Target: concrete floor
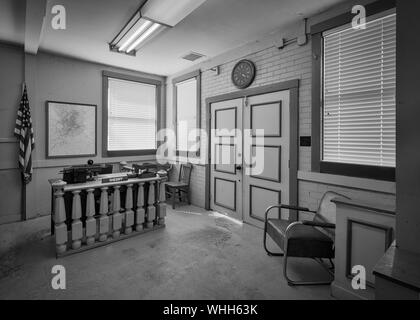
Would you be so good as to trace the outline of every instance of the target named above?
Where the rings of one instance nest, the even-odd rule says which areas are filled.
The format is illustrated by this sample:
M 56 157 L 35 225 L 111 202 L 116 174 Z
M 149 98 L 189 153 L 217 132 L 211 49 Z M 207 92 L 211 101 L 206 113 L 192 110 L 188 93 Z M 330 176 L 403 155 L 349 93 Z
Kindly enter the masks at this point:
M 313 287 L 289 287 L 282 275 L 282 257 L 268 257 L 262 246 L 262 231 L 252 226 L 239 224 L 194 207 L 181 207 L 174 211 L 168 207 L 167 228 L 89 251 L 55 260 L 53 241 L 51 237 L 29 243 L 13 250 L 0 258 L 0 299 L 248 299 L 331 299 L 329 286 Z M 322 278 L 327 278 L 324 270 L 313 261 L 304 259 L 291 259 L 290 268 L 290 275 L 296 279 L 301 279 L 300 275 Z M 67 289 L 58 291 L 51 289 L 51 269 L 57 263 L 66 267 Z

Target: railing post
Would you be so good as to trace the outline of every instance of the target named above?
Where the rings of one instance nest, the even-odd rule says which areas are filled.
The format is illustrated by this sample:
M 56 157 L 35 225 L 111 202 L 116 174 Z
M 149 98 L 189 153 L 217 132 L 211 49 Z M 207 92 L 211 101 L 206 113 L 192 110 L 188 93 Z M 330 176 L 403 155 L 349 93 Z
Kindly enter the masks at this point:
M 55 231 L 56 253 L 59 254 L 66 252 L 67 248 L 68 235 L 66 221 L 66 216 L 64 198 L 64 193 L 61 187 L 60 188 L 56 188 L 54 194 L 55 198 L 54 207 L 54 215 Z
M 144 183 L 140 183 L 138 187 L 137 207 L 136 216 L 136 231 L 142 231 L 144 228 L 145 217 L 144 200 Z
M 120 212 L 121 208 L 120 201 L 120 187 L 122 186 L 116 185 L 118 186 L 114 186 L 113 203 L 112 218 L 113 224 L 112 222 L 113 228 L 113 238 L 118 238 L 120 235 L 120 231 L 122 227 L 122 216 Z
M 155 185 L 154 181 L 150 181 L 149 186 L 148 209 L 147 207 L 147 223 L 146 221 L 147 228 L 153 228 L 155 217 L 156 219 L 156 209 L 154 205 L 155 201 Z
M 95 238 L 97 230 L 97 226 L 95 218 L 94 219 L 95 213 L 95 208 L 94 189 L 88 189 L 87 192 L 86 214 L 87 219 L 86 222 L 86 244 L 89 245 L 93 244 L 95 242 Z
M 75 190 L 73 192 L 72 215 L 71 233 L 72 237 L 72 247 L 73 249 L 77 249 L 81 247 L 81 240 L 83 237 L 83 226 L 81 220 L 82 211 L 81 210 L 81 203 L 80 194 L 81 190 Z
M 133 200 L 133 184 L 128 184 L 130 185 L 127 185 L 126 195 L 125 208 L 125 215 L 124 213 L 125 219 L 125 234 L 130 234 L 132 231 L 132 227 L 134 224 Z
M 99 241 L 102 242 L 106 241 L 108 237 L 109 227 L 108 206 L 108 187 L 102 187 L 101 190 L 100 209 L 100 213 L 101 217 L 99 219 L 99 231 L 100 235 L 99 237 Z
M 159 225 L 163 225 L 165 224 L 166 210 L 166 197 L 165 182 L 162 180 L 160 180 L 159 183 L 159 194 L 158 213 L 158 223 Z

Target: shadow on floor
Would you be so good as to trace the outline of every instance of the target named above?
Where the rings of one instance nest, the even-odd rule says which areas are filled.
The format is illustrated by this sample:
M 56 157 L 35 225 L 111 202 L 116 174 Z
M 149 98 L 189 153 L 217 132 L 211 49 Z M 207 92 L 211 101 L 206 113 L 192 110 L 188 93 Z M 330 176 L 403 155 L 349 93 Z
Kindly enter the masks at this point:
M 262 230 L 249 225 L 236 223 L 230 220 L 191 206 L 178 208 L 174 210 L 168 207 L 168 214 L 166 228 L 89 251 L 55 260 L 53 239 L 49 237 L 29 243 L 14 249 L 0 258 L 0 299 L 247 299 L 330 299 L 330 290 L 329 286 L 313 287 L 289 287 L 282 276 L 282 257 L 267 257 L 262 246 Z M 303 259 L 290 259 L 290 275 L 296 279 L 329 277 L 314 261 Z M 52 267 L 58 264 L 66 268 L 66 290 L 55 291 L 51 288 Z

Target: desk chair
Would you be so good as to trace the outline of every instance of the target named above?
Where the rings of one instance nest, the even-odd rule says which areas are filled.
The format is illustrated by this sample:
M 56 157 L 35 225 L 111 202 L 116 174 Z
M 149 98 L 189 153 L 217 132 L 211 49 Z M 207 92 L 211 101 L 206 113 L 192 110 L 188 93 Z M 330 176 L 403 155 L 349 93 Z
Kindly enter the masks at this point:
M 334 204 L 330 202 L 333 198 L 340 197 L 349 198 L 340 194 L 330 191 L 325 193 L 321 200 L 317 211 L 312 211 L 307 208 L 298 207 L 280 204 L 269 207 L 265 213 L 264 238 L 263 240 L 264 248 L 269 256 L 284 256 L 283 267 L 283 274 L 285 278 L 290 286 L 299 285 L 327 285 L 333 281 L 295 281 L 290 279 L 287 274 L 287 263 L 288 257 L 296 257 L 311 258 L 319 263 L 333 276 L 333 271 L 334 265 L 332 261 L 334 254 L 335 224 L 330 222 L 328 215 L 328 211 L 334 208 Z M 299 212 L 304 212 L 313 215 L 313 220 L 291 221 L 281 219 L 281 211 L 278 219 L 269 218 L 269 212 L 276 208 L 294 210 L 298 211 L 298 220 L 299 220 Z M 281 253 L 274 253 L 268 250 L 266 244 L 267 233 L 271 237 L 274 242 L 279 246 L 282 251 Z M 324 264 L 322 259 L 329 259 L 331 265 L 331 269 Z
M 188 204 L 191 204 L 190 195 L 190 186 L 191 174 L 193 167 L 191 163 L 181 164 L 178 180 L 178 182 L 170 182 L 166 183 L 165 191 L 167 198 L 172 200 L 172 207 L 174 210 L 177 197 L 180 203 L 183 201 L 183 196 L 185 196 Z

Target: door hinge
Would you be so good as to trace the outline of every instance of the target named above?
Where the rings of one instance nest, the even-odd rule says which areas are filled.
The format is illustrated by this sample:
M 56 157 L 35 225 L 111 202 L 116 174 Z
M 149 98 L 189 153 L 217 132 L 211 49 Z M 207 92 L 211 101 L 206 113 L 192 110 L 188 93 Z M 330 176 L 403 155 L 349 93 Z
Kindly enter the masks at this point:
M 249 106 L 249 102 L 248 97 L 245 97 L 244 102 L 244 106 L 247 107 Z

